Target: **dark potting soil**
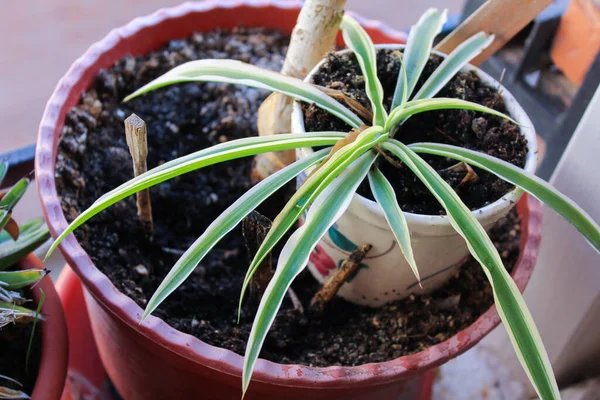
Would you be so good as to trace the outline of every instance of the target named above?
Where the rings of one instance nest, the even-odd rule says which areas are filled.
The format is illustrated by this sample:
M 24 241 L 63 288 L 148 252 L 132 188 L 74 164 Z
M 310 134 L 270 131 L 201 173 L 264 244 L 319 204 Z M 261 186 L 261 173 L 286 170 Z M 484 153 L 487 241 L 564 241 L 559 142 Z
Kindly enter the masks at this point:
M 27 352 L 33 329 L 33 323 L 17 323 L 7 325 L 0 329 L 0 375 L 6 376 L 15 380 L 23 386 L 21 386 L 0 377 L 0 386 L 22 391 L 27 394 L 31 395 L 35 384 L 39 368 L 42 344 L 41 339 L 41 331 L 42 323 L 37 323 L 29 357 L 29 363 L 27 363 Z M 20 294 L 25 298 L 31 298 L 31 294 L 24 290 Z M 28 303 L 23 306 L 35 309 L 34 303 Z
M 523 168 L 527 152 L 527 142 L 521 135 L 518 126 L 502 118 L 465 110 L 444 110 L 427 112 L 413 116 L 399 129 L 396 138 L 406 144 L 418 142 L 438 142 L 477 150 L 502 159 Z M 466 205 L 473 209 L 477 209 L 495 201 L 511 190 L 513 186 L 486 172 L 475 168 L 479 181 L 460 184 L 466 173 L 464 170 L 444 171 L 458 162 L 435 156 L 422 155 L 457 192 Z M 371 106 L 365 92 L 364 78 L 354 55 L 349 53 L 341 55 L 331 53 L 322 67 L 313 78 L 313 83 L 342 91 L 371 110 Z M 381 169 L 394 187 L 400 207 L 405 211 L 432 215 L 445 213 L 436 199 L 407 167 L 398 168 L 384 160 L 378 160 Z M 484 105 L 506 114 L 505 104 L 497 89 L 487 86 L 473 73 L 458 73 L 436 96 L 462 99 Z M 384 106 L 389 111 L 399 71 L 400 62 L 397 54 L 390 50 L 379 50 L 377 56 L 378 75 L 384 90 Z M 349 131 L 350 127 L 337 118 L 313 105 L 304 105 L 306 131 Z M 415 88 L 414 95 L 442 61 L 441 57 L 433 55 L 427 64 Z M 364 182 L 359 189 L 359 194 L 373 199 L 368 183 Z
M 263 91 L 219 84 L 183 84 L 161 89 L 124 104 L 119 101 L 144 83 L 184 61 L 201 58 L 236 58 L 276 70 L 281 66 L 288 38 L 276 32 L 257 29 L 240 29 L 232 32 L 216 31 L 169 43 L 164 48 L 146 56 L 124 58 L 108 70 L 101 72 L 90 90 L 82 96 L 81 102 L 68 114 L 59 148 L 56 177 L 64 213 L 70 221 L 101 195 L 131 178 L 133 174 L 124 136 L 123 120 L 133 111 L 148 123 L 149 167 L 153 167 L 179 156 L 227 140 L 255 135 L 256 110 L 268 93 Z M 277 362 L 323 366 L 339 364 L 350 365 L 383 361 L 421 350 L 447 338 L 475 321 L 493 302 L 491 290 L 479 266 L 471 259 L 448 284 L 431 295 L 410 298 L 375 309 L 357 306 L 336 298 L 321 318 L 303 316 L 286 298 L 260 356 Z M 190 173 L 151 188 L 155 231 L 150 239 L 138 223 L 134 196 L 118 203 L 91 220 L 76 232 L 77 238 L 94 262 L 120 290 L 143 308 L 178 257 L 220 213 L 252 185 L 249 177 L 252 159 L 245 159 Z M 255 305 L 244 305 L 240 323 L 236 323 L 238 296 L 249 259 L 240 227 L 225 237 L 208 255 L 185 282 L 154 312 L 173 327 L 210 343 L 243 354 L 255 312 Z M 491 233 L 508 268 L 512 267 L 518 255 L 519 221 L 514 213 Z M 319 284 L 305 271 L 292 286 L 306 309 Z M 283 193 L 258 211 L 272 218 L 282 206 Z

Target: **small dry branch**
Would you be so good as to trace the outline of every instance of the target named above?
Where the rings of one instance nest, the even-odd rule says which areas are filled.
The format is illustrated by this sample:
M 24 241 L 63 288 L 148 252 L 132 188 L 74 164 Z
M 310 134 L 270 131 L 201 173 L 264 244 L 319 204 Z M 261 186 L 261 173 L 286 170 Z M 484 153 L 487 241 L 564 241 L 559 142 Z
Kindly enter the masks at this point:
M 326 306 L 337 293 L 341 287 L 351 274 L 354 273 L 372 247 L 370 244 L 363 244 L 353 251 L 349 257 L 349 258 L 344 261 L 339 269 L 335 273 L 313 297 L 310 306 L 310 312 L 314 315 L 322 314 Z
M 147 171 L 147 131 L 146 124 L 137 114 L 131 114 L 124 122 L 125 127 L 126 139 L 133 161 L 134 176 L 136 177 Z M 153 229 L 153 225 L 152 212 L 149 189 L 145 189 L 136 194 L 137 202 L 138 216 L 142 224 L 147 231 L 151 233 Z
M 248 251 L 250 257 L 253 258 L 264 240 L 272 225 L 272 221 L 256 211 L 252 211 L 242 222 L 242 230 L 244 238 Z M 254 303 L 258 303 L 274 273 L 271 254 L 268 254 L 265 258 L 252 278 L 248 287 L 250 301 Z

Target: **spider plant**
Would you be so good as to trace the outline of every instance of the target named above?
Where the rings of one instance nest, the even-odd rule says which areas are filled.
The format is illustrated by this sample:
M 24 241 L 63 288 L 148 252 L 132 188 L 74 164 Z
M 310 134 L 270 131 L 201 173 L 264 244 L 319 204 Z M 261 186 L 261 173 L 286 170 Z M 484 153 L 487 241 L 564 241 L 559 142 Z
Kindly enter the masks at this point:
M 26 176 L 15 184 L 0 200 L 0 330 L 14 323 L 33 323 L 33 333 L 38 319 L 43 319 L 38 313 L 43 302 L 43 295 L 36 311 L 23 306 L 26 302 L 31 301 L 21 295 L 19 290 L 38 283 L 49 271 L 36 269 L 22 270 L 6 270 L 18 262 L 28 254 L 49 239 L 50 235 L 41 218 L 19 226 L 11 219 L 12 211 L 25 192 L 31 180 L 31 176 Z M 20 390 L 6 387 L 0 384 L 0 399 L 16 399 L 29 398 L 29 396 Z M 0 163 L 0 183 L 2 182 L 8 168 L 7 163 Z M 20 383 L 9 377 L 0 375 L 0 379 L 20 387 Z M 33 337 L 32 333 L 29 348 L 30 350 Z M 28 354 L 24 356 L 29 360 L 29 349 Z
M 281 93 L 307 103 L 312 103 L 338 117 L 352 128 L 351 132 L 315 132 L 246 138 L 222 143 L 163 164 L 127 182 L 104 195 L 76 218 L 53 243 L 49 253 L 67 236 L 92 217 L 113 204 L 137 192 L 187 172 L 218 163 L 256 154 L 311 146 L 325 148 L 280 170 L 259 183 L 242 196 L 217 218 L 180 258 L 148 302 L 143 319 L 153 312 L 188 276 L 216 243 L 271 194 L 305 170 L 316 167 L 280 212 L 250 265 L 243 285 L 240 302 L 251 278 L 263 260 L 306 210 L 306 222 L 294 231 L 282 248 L 274 275 L 260 302 L 247 345 L 242 379 L 243 393 L 247 390 L 261 348 L 285 294 L 295 277 L 306 267 L 310 253 L 320 239 L 347 208 L 360 183 L 367 179 L 397 241 L 418 279 L 419 273 L 414 261 L 406 221 L 390 183 L 374 163 L 384 153 L 386 159 L 393 155 L 408 167 L 428 188 L 445 210 L 454 228 L 466 240 L 470 252 L 480 263 L 491 284 L 498 311 L 510 335 L 519 359 L 541 398 L 554 399 L 560 397 L 545 349 L 519 290 L 505 269 L 497 252 L 485 230 L 455 192 L 418 153 L 425 153 L 456 159 L 488 171 L 513 184 L 549 205 L 574 225 L 596 249 L 600 249 L 600 228 L 582 209 L 540 179 L 513 165 L 478 152 L 450 145 L 431 143 L 404 144 L 393 137 L 397 127 L 413 115 L 433 110 L 460 109 L 486 113 L 513 121 L 509 117 L 487 107 L 458 99 L 432 98 L 466 63 L 490 44 L 493 38 L 483 33 L 475 34 L 447 57 L 415 95 L 415 87 L 431 52 L 433 39 L 439 32 L 446 18 L 446 13 L 431 9 L 426 12 L 411 31 L 404 54 L 392 106 L 389 112 L 382 106 L 383 90 L 376 73 L 376 51 L 368 35 L 352 17 L 345 16 L 341 24 L 344 40 L 356 56 L 365 79 L 366 92 L 371 102 L 372 120 L 366 123 L 350 109 L 309 83 L 237 61 L 227 60 L 201 60 L 189 62 L 175 68 L 128 96 L 125 101 L 161 87 L 183 82 L 220 82 L 240 84 Z

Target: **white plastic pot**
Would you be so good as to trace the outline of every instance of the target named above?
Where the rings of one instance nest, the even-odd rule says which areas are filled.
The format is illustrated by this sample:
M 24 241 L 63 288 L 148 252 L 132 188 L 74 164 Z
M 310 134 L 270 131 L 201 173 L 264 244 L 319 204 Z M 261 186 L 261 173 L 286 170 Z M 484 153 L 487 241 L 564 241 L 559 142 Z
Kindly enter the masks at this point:
M 420 288 L 393 235 L 378 204 L 357 194 L 344 214 L 329 231 L 312 252 L 308 268 L 318 281 L 324 283 L 358 245 L 369 243 L 373 246 L 356 273 L 339 290 L 338 295 L 354 303 L 376 307 L 388 302 L 406 297 L 412 293 L 419 294 L 430 292 L 443 285 L 457 270 L 469 254 L 467 246 L 463 238 L 455 232 L 446 216 L 405 213 L 410 232 L 413 250 L 424 288 Z M 468 65 L 462 71 L 474 71 L 484 83 L 499 90 L 510 114 L 520 125 L 521 133 L 527 139 L 528 153 L 524 170 L 534 173 L 537 163 L 537 150 L 535 130 L 528 116 L 512 95 L 494 79 L 478 68 Z M 472 212 L 486 229 L 505 216 L 522 195 L 522 190 L 514 189 L 495 202 Z M 305 132 L 303 113 L 300 104 L 295 103 L 292 118 L 292 133 Z M 297 159 L 305 157 L 314 151 L 310 148 L 297 149 Z M 402 49 L 404 45 L 377 45 L 377 49 Z M 306 78 L 307 83 L 323 63 L 323 59 Z M 304 180 L 310 170 L 298 177 L 298 187 Z M 339 55 L 349 51 L 344 49 Z

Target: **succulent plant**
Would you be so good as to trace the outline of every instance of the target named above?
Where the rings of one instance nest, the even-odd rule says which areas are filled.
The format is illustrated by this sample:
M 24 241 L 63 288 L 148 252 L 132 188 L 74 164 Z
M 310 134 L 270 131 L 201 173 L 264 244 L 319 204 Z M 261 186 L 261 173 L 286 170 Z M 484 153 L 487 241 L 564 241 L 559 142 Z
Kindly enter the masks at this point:
M 32 300 L 23 296 L 21 289 L 34 285 L 47 275 L 48 271 L 44 269 L 10 270 L 22 259 L 40 246 L 50 238 L 49 231 L 41 218 L 19 225 L 12 219 L 12 211 L 28 188 L 32 175 L 30 174 L 20 180 L 9 190 L 5 194 L 0 196 L 0 329 L 10 329 L 11 324 L 33 323 L 32 335 L 30 339 L 30 350 L 36 322 L 43 318 L 39 312 L 43 302 L 43 293 L 36 309 L 26 307 Z M 0 398 L 13 399 L 30 398 L 27 394 L 18 389 L 14 389 L 0 385 Z M 8 164 L 0 162 L 0 185 L 8 170 Z M 9 377 L 0 375 L 0 381 L 10 382 L 15 386 L 20 386 L 19 382 Z M 29 360 L 29 354 L 23 354 L 25 360 Z

